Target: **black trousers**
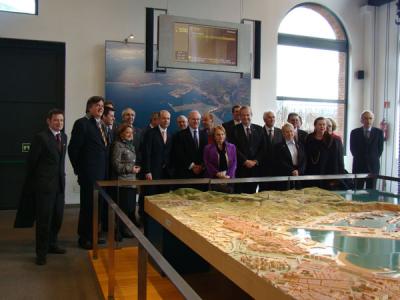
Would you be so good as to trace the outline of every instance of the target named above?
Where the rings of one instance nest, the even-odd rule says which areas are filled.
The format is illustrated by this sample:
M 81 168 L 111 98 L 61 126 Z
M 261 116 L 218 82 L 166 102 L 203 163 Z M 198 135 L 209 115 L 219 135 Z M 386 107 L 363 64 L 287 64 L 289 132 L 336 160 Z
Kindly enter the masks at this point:
M 83 241 L 87 241 L 92 242 L 93 230 L 92 217 L 93 219 L 93 184 L 80 184 L 80 206 L 78 226 L 78 232 L 79 238 Z
M 136 188 L 126 187 L 120 187 L 118 191 L 117 203 L 121 209 L 129 218 L 132 222 L 136 222 L 135 218 L 136 202 L 136 196 L 137 192 Z M 121 234 L 125 226 L 122 221 L 118 218 L 117 223 L 118 229 Z
M 259 167 L 257 166 L 254 167 L 249 169 L 241 166 L 237 169 L 236 176 L 237 178 L 258 177 L 259 175 Z M 251 182 L 249 183 L 239 183 L 235 184 L 235 192 L 238 193 L 244 193 L 251 194 L 255 193 L 257 189 L 258 183 Z
M 171 190 L 171 186 L 167 185 L 154 185 L 152 186 L 143 186 L 140 188 L 139 201 L 139 210 L 138 210 L 140 218 L 144 218 L 145 214 L 144 213 L 144 197 L 147 196 L 163 193 L 167 193 Z M 162 173 L 161 176 L 157 176 L 152 179 L 157 180 L 164 179 L 168 179 L 170 178 L 169 174 L 166 169 L 162 169 Z
M 364 184 L 366 189 L 376 189 L 376 185 L 377 179 L 375 178 L 368 178 L 364 179 L 357 179 L 356 181 L 356 185 L 357 189 L 364 189 Z
M 54 193 L 36 193 L 36 255 L 39 257 L 43 257 L 47 254 L 49 247 L 53 247 L 57 245 L 57 240 L 58 234 L 62 224 L 64 209 L 64 194 L 59 192 Z

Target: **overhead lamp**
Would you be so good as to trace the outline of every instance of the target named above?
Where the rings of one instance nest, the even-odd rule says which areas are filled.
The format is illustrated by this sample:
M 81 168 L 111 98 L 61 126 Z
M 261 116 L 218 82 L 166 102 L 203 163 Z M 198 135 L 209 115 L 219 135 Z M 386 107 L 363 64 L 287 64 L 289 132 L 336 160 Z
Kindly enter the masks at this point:
M 131 34 L 123 40 L 125 41 L 123 42 L 127 43 L 133 41 L 133 39 L 136 37 L 132 34 Z

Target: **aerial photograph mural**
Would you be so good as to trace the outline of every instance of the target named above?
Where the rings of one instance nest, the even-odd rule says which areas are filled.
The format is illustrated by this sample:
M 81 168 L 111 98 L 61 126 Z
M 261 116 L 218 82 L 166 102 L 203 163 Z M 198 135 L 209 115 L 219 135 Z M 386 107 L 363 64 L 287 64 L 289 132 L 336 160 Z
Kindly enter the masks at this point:
M 138 43 L 129 43 L 106 41 L 106 70 L 105 91 L 106 99 L 112 101 L 116 107 L 116 117 L 119 122 L 123 108 L 130 107 L 136 111 L 135 125 L 142 128 L 147 126 L 151 113 L 163 109 L 171 111 L 171 130 L 176 129 L 175 119 L 180 115 L 186 115 L 192 110 L 198 110 L 201 114 L 205 112 L 212 112 L 215 116 L 215 123 L 218 124 L 231 119 L 231 107 L 236 104 L 250 104 L 251 79 L 250 74 L 244 74 L 220 72 L 179 69 L 170 69 L 159 72 L 145 72 L 145 45 Z

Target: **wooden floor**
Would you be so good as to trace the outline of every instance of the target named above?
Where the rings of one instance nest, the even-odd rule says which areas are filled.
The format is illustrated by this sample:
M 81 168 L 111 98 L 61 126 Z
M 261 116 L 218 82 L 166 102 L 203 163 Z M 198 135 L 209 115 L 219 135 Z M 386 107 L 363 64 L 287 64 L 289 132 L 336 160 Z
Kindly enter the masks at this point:
M 137 299 L 137 256 L 138 254 L 137 247 L 127 247 L 125 248 L 117 249 L 115 253 L 115 266 L 116 276 L 115 299 L 119 299 L 123 300 L 128 299 Z M 179 299 L 184 299 L 179 292 L 166 277 L 161 277 L 150 264 L 148 264 L 147 275 L 147 299 L 166 299 L 170 300 Z M 105 300 L 107 299 L 108 291 L 108 279 L 106 271 L 107 269 L 108 254 L 107 249 L 100 249 L 97 261 L 93 260 L 91 251 L 88 253 L 93 266 Z

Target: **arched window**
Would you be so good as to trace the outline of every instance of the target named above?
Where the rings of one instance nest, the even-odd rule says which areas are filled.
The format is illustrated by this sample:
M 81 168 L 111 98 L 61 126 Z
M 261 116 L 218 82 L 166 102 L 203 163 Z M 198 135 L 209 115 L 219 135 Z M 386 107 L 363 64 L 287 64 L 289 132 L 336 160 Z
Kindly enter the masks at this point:
M 333 118 L 337 124 L 337 133 L 345 138 L 346 108 L 347 100 L 348 42 L 343 26 L 334 14 L 320 5 L 314 4 L 302 4 L 292 9 L 281 22 L 278 33 L 277 70 L 277 115 L 278 121 L 285 122 L 289 112 L 297 112 L 302 118 L 303 122 L 302 129 L 312 132 L 314 119 L 320 116 Z

